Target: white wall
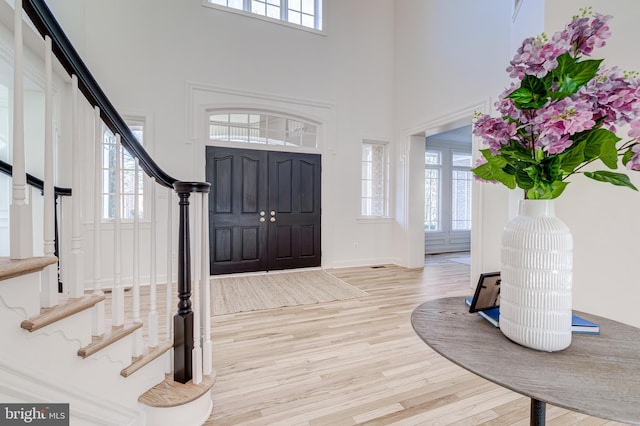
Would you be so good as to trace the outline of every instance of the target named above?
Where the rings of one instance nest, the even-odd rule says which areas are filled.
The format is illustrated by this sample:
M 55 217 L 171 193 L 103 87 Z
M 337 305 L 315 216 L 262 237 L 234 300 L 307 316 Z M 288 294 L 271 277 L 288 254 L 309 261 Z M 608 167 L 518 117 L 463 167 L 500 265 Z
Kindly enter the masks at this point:
M 403 253 L 410 266 L 418 266 L 423 248 L 423 219 L 419 216 L 424 209 L 416 205 L 419 201 L 411 188 L 418 186 L 423 176 L 424 161 L 412 161 L 423 154 L 425 143 L 411 143 L 412 135 L 428 135 L 470 123 L 474 109 L 487 112 L 493 100 L 508 84 L 508 77 L 505 71 L 510 55 L 510 38 L 512 10 L 512 0 L 492 0 L 480 2 L 469 0 L 403 0 L 395 2 L 396 70 L 396 96 L 395 100 L 396 138 L 398 142 L 398 217 L 396 250 Z M 476 183 L 474 187 L 474 203 L 485 207 L 474 217 L 472 239 L 472 274 L 499 270 L 500 232 L 507 219 L 506 201 L 509 191 L 494 185 L 480 185 Z M 413 162 L 416 168 L 405 167 Z
M 49 5 L 116 109 L 153 116 L 153 153 L 158 164 L 176 178 L 205 180 L 200 160 L 204 155 L 204 129 L 199 129 L 207 105 L 226 103 L 259 104 L 304 115 L 316 108 L 323 125 L 323 141 L 319 151 L 323 156 L 323 266 L 330 267 L 398 261 L 392 245 L 393 221 L 371 224 L 358 222 L 360 210 L 360 143 L 363 138 L 389 140 L 393 144 L 393 53 L 394 3 L 386 0 L 326 0 L 324 36 L 202 6 L 199 1 L 152 0 L 95 2 L 79 0 L 49 0 Z M 90 259 L 91 246 L 85 243 L 85 256 Z M 209 87 L 203 91 L 194 91 L 192 87 Z
M 640 255 L 640 249 L 637 243 L 640 232 L 640 224 L 637 218 L 640 211 L 640 193 L 631 190 L 593 181 L 583 177 L 576 177 L 556 204 L 556 210 L 559 217 L 566 222 L 572 231 L 574 239 L 574 308 L 595 313 L 640 327 L 637 302 L 640 298 L 640 288 L 635 267 Z M 633 0 L 564 0 L 560 2 L 547 0 L 546 4 L 545 31 L 550 35 L 563 28 L 581 7 L 593 6 L 593 11 L 613 15 L 610 25 L 612 34 L 605 47 L 594 52 L 593 58 L 605 58 L 605 66 L 616 66 L 629 70 L 640 70 L 640 60 L 633 42 L 640 38 L 640 30 L 635 19 L 640 12 L 640 3 Z M 640 176 L 632 172 L 631 177 L 636 186 L 640 185 Z M 626 132 L 621 131 L 618 136 L 626 136 Z

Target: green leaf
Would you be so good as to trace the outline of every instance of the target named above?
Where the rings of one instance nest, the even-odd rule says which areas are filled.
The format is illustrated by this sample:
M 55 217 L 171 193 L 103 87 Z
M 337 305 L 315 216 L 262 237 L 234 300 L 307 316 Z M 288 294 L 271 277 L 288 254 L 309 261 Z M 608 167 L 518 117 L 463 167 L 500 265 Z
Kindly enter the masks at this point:
M 551 199 L 558 198 L 563 192 L 569 183 L 569 182 L 560 181 L 556 181 L 550 184 L 543 184 L 537 185 L 533 188 L 527 190 L 526 194 L 528 199 Z
M 531 177 L 526 169 L 518 169 L 515 175 L 517 186 L 525 190 L 532 189 L 535 185 L 535 180 Z
M 500 170 L 496 170 L 494 167 L 493 172 L 494 179 L 498 181 L 506 186 L 510 189 L 514 189 L 517 187 L 515 175 L 508 174 Z
M 602 142 L 600 155 L 600 159 L 605 165 L 611 169 L 617 169 L 618 165 L 618 152 L 616 146 L 616 142 L 621 139 L 616 137 L 617 140 L 611 139 L 607 139 Z
M 547 103 L 547 90 L 543 81 L 537 77 L 532 75 L 525 75 L 521 83 L 521 86 L 506 97 L 513 99 L 518 109 L 536 109 Z
M 503 156 L 499 155 L 494 155 L 491 151 L 490 149 L 484 149 L 480 151 L 489 164 L 500 169 L 504 168 L 507 164 L 507 161 Z
M 569 182 L 559 181 L 558 181 L 554 183 L 552 191 L 550 194 L 550 199 L 554 199 L 559 197 L 564 191 L 567 186 L 568 186 Z
M 584 152 L 586 144 L 585 142 L 582 142 L 575 144 L 567 150 L 560 156 L 561 160 L 561 164 L 560 168 L 566 173 L 570 173 L 583 163 L 585 161 L 585 157 Z
M 577 83 L 573 79 L 568 76 L 564 76 L 562 83 L 557 91 L 561 94 L 565 96 L 562 97 L 565 97 L 575 93 L 579 90 L 579 87 Z
M 505 157 L 528 163 L 535 163 L 536 161 L 532 156 L 531 151 L 528 150 L 519 143 L 517 143 L 510 146 L 503 147 L 499 150 Z
M 489 163 L 485 163 L 471 170 L 475 175 L 484 180 L 491 181 L 497 181 L 512 189 L 516 189 L 516 181 L 515 176 L 504 172 L 501 168 L 495 166 Z
M 471 168 L 472 174 L 473 173 L 481 179 L 489 181 L 494 180 L 493 176 L 492 167 L 489 163 L 485 163 L 483 164 L 478 166 L 472 169 Z
M 594 172 L 584 172 L 585 176 L 598 181 L 603 182 L 607 182 L 617 186 L 624 186 L 632 189 L 637 191 L 638 190 L 631 182 L 628 176 L 625 174 L 607 171 L 596 171 Z
M 561 162 L 559 156 L 551 156 L 553 157 L 548 157 L 540 164 L 543 168 L 544 174 L 544 181 L 552 183 L 560 179 L 562 175 L 560 170 Z
M 533 92 L 529 89 L 524 87 L 520 87 L 508 95 L 507 98 L 513 99 L 516 105 L 521 104 L 526 104 L 530 103 L 533 99 Z
M 568 52 L 563 53 L 565 54 L 560 55 L 557 59 L 558 64 L 556 68 L 552 71 L 552 75 L 555 77 L 556 81 L 562 81 L 566 75 L 572 75 L 575 69 L 576 61 Z
M 569 74 L 572 79 L 578 86 L 582 86 L 595 77 L 600 65 L 603 60 L 587 60 L 576 63 L 574 70 Z
M 556 91 L 552 91 L 550 92 L 549 93 L 549 97 L 553 100 L 560 100 L 570 96 L 574 93 L 572 93 Z
M 626 166 L 629 161 L 633 158 L 634 154 L 630 147 L 624 154 L 622 158 L 622 164 Z
M 601 155 L 602 148 L 602 144 L 606 141 L 613 141 L 617 142 L 621 140 L 612 132 L 606 129 L 598 128 L 600 129 L 595 129 L 589 132 L 586 141 L 585 152 L 584 150 L 585 160 L 588 161 L 597 158 Z

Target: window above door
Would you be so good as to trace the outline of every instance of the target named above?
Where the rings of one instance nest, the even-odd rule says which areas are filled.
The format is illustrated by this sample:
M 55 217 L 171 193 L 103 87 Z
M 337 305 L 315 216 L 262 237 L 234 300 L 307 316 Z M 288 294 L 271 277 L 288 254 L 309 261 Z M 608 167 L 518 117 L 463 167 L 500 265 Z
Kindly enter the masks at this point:
M 258 111 L 226 110 L 224 111 L 212 111 L 208 113 L 208 137 L 210 141 L 235 142 L 286 147 L 318 148 L 318 126 L 296 117 Z

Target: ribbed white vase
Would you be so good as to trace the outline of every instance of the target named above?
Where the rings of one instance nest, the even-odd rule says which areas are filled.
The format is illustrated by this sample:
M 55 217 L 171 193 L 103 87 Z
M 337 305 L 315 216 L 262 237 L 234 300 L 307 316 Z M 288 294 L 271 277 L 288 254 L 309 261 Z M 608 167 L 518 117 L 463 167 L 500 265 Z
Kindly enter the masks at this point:
M 555 217 L 554 200 L 521 200 L 518 215 L 505 226 L 502 237 L 502 259 L 500 301 L 500 328 L 503 334 L 514 342 L 530 348 L 542 351 L 557 351 L 567 348 L 571 342 L 572 290 L 572 258 L 573 240 L 569 228 L 559 219 Z

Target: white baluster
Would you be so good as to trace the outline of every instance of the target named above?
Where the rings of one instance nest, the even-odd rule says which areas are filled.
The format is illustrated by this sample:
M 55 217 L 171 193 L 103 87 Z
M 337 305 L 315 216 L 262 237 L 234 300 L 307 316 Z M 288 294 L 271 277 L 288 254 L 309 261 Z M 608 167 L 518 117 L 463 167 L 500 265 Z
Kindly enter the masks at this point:
M 172 188 L 167 188 L 167 198 L 168 202 L 167 209 L 167 248 L 166 293 L 166 321 L 167 341 L 171 342 L 173 339 L 173 325 L 174 299 L 175 295 L 173 289 L 173 274 L 172 270 L 173 260 L 173 237 L 173 225 L 172 221 L 174 204 L 173 192 Z M 173 370 L 173 357 L 167 357 L 167 361 L 165 367 L 165 373 L 170 374 Z
M 116 149 L 115 172 L 115 192 L 114 196 L 115 200 L 114 225 L 114 287 L 112 291 L 112 326 L 116 327 L 124 324 L 124 289 L 121 277 L 121 196 L 122 192 L 121 181 L 121 165 L 122 155 L 121 138 L 119 134 L 116 134 Z
M 193 334 L 194 344 L 192 352 L 192 380 L 194 384 L 198 384 L 202 382 L 202 357 L 200 321 L 200 317 L 202 313 L 200 296 L 201 276 L 202 269 L 201 266 L 201 256 L 198 256 L 202 243 L 202 219 L 201 221 L 202 212 L 200 207 L 201 197 L 196 197 L 193 198 L 195 221 L 195 232 L 194 245 L 195 249 L 191 252 L 197 255 L 193 256 L 194 265 L 192 291 L 192 298 L 194 315 Z
M 135 195 L 134 206 L 133 250 L 133 322 L 141 322 L 140 313 L 140 270 L 139 265 L 140 261 L 139 244 L 139 230 L 140 226 L 139 221 L 140 207 L 138 191 L 139 183 L 139 161 L 137 157 L 135 160 L 134 195 Z M 132 356 L 137 357 L 141 355 L 143 351 L 143 346 L 142 329 L 138 328 L 133 334 Z
M 155 211 L 156 211 L 156 184 L 155 180 L 151 179 L 150 184 L 151 210 L 150 214 L 151 222 L 150 247 L 150 283 L 149 287 L 150 295 L 150 302 L 148 318 L 149 336 L 148 344 L 150 347 L 154 347 L 158 345 L 158 323 L 157 300 L 157 284 L 156 261 L 156 237 L 157 227 Z
M 14 91 L 13 114 L 13 155 L 12 200 L 10 208 L 10 259 L 25 259 L 33 256 L 33 238 L 31 205 L 26 202 L 26 170 L 24 136 L 24 99 L 23 76 L 23 65 L 22 0 L 15 0 L 14 27 Z
M 101 283 L 102 275 L 101 268 L 102 264 L 101 247 L 102 197 L 102 122 L 100 116 L 100 109 L 96 106 L 94 110 L 94 196 L 93 222 L 94 224 L 93 241 L 93 294 L 99 296 L 104 294 L 101 288 Z M 92 328 L 92 335 L 97 337 L 105 333 L 105 302 L 101 301 L 93 307 Z
M 93 292 L 94 296 L 103 296 L 102 288 L 101 284 L 102 280 L 102 250 L 101 246 L 102 236 L 102 121 L 100 118 L 100 108 L 95 107 L 93 111 L 93 144 L 94 148 L 93 163 L 94 168 L 93 181 Z M 91 320 L 91 336 L 100 336 L 104 334 L 105 324 L 105 306 L 104 301 L 98 302 L 93 308 Z
M 54 256 L 55 250 L 55 211 L 54 176 L 53 151 L 53 113 L 52 100 L 53 96 L 52 89 L 52 44 L 50 36 L 45 36 L 45 127 L 44 150 L 44 204 L 43 227 L 44 246 L 43 250 L 44 256 Z M 41 296 L 41 307 L 54 307 L 58 302 L 58 287 L 57 264 L 46 266 L 42 273 Z
M 203 374 L 208 375 L 212 374 L 213 369 L 211 331 L 211 304 L 210 283 L 209 274 L 210 276 L 209 242 L 209 222 L 208 199 L 208 194 L 203 192 L 202 197 L 203 201 L 202 208 L 202 246 L 201 250 L 202 266 L 202 304 L 203 338 Z
M 82 170 L 80 158 L 80 147 L 79 134 L 80 124 L 78 98 L 79 91 L 77 75 L 72 75 L 72 118 L 71 122 L 72 130 L 72 187 L 73 191 L 72 204 L 72 231 L 71 254 L 71 262 L 72 273 L 68 281 L 67 291 L 70 297 L 74 298 L 81 297 L 84 292 L 84 254 L 82 250 L 82 233 L 81 204 L 82 196 L 80 187 L 82 183 Z

